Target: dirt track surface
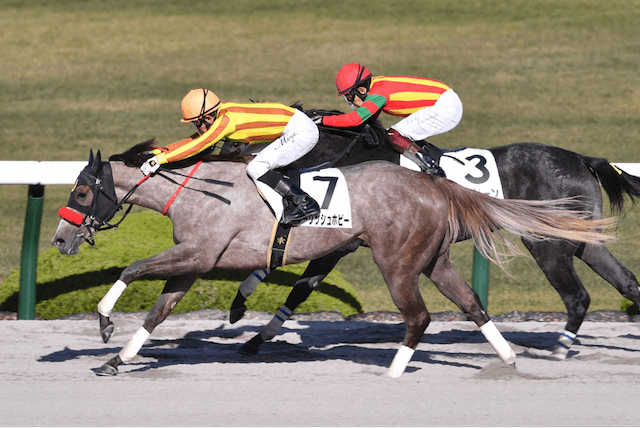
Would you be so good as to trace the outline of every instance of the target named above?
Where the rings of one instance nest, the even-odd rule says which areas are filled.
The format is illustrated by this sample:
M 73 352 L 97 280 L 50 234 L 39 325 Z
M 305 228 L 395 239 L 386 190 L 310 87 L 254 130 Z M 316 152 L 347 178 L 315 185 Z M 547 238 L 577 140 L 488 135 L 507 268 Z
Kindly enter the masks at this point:
M 96 320 L 0 321 L 1 370 L 0 375 L 1 426 L 428 426 L 638 426 L 637 403 L 640 386 L 640 322 L 586 322 L 568 360 L 559 362 L 546 359 L 564 325 L 560 322 L 496 322 L 518 355 L 516 371 L 503 366 L 474 323 L 465 321 L 433 322 L 401 379 L 390 379 L 384 375 L 404 334 L 404 324 L 395 322 L 288 320 L 276 341 L 264 345 L 256 358 L 237 355 L 236 348 L 254 335 L 267 320 L 259 316 L 231 325 L 223 319 L 203 320 L 170 318 L 157 328 L 134 361 L 121 367 L 118 377 L 98 377 L 92 372 L 118 352 L 141 325 L 140 318 L 115 315 L 116 333 L 108 344 L 101 343 Z

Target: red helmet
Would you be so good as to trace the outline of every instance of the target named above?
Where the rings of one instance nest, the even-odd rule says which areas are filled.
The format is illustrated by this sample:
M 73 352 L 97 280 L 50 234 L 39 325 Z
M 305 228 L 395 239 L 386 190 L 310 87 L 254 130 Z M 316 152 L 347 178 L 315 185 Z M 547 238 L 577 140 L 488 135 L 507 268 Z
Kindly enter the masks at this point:
M 345 65 L 341 68 L 336 77 L 336 87 L 338 92 L 338 96 L 346 94 L 355 88 L 363 85 L 368 80 L 372 78 L 371 72 L 365 67 L 356 63 L 352 63 Z

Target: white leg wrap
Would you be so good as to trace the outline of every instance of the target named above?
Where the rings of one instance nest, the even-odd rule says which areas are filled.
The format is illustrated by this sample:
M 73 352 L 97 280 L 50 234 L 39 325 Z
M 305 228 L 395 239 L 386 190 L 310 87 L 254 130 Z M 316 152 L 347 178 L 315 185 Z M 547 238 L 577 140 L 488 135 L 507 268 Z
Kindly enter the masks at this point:
M 278 331 L 282 326 L 284 322 L 290 317 L 292 313 L 287 307 L 283 305 L 274 316 L 270 321 L 263 329 L 260 334 L 265 341 L 270 340 L 276 335 Z
M 260 270 L 256 270 L 239 285 L 239 291 L 242 296 L 246 299 L 255 291 L 257 287 L 271 271 L 270 269 L 264 269 Z
M 140 327 L 124 348 L 120 351 L 119 356 L 123 363 L 126 363 L 130 361 L 136 356 L 146 340 L 150 334 L 144 327 Z
M 393 360 L 387 373 L 387 376 L 393 378 L 399 378 L 404 372 L 415 351 L 415 350 L 411 348 L 404 345 L 401 345 L 396 354 Z
M 577 335 L 573 333 L 566 330 L 565 329 L 560 336 L 557 344 L 551 356 L 553 358 L 560 360 L 565 360 L 569 352 L 571 346 Z
M 97 309 L 100 314 L 106 317 L 110 317 L 111 312 L 117 301 L 126 288 L 127 286 L 123 281 L 117 280 L 107 293 L 98 304 Z
M 515 364 L 516 354 L 491 320 L 487 323 L 480 327 L 480 330 L 502 360 L 505 364 Z

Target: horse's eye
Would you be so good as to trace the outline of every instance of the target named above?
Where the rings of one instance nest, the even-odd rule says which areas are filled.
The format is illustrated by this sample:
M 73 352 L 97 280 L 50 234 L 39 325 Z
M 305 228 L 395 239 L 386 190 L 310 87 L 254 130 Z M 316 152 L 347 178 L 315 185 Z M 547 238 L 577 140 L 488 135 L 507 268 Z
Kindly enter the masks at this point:
M 89 186 L 84 185 L 82 186 L 78 186 L 74 193 L 74 197 L 77 203 L 83 206 L 89 206 L 91 203 L 93 198 L 93 194 Z

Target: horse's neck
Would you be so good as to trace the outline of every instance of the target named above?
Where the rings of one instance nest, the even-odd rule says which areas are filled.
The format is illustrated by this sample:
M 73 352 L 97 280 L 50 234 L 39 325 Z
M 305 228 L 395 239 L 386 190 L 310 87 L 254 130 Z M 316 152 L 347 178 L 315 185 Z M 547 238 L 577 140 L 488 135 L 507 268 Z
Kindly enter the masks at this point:
M 118 201 L 122 200 L 136 184 L 140 183 L 144 176 L 138 168 L 128 167 L 121 162 L 110 162 L 111 166 L 116 194 Z M 134 204 L 146 208 L 157 210 L 161 210 L 162 207 L 159 208 L 161 195 L 157 195 L 157 198 L 151 197 L 154 193 L 149 191 L 151 187 L 158 187 L 153 185 L 153 180 L 148 179 L 140 185 L 129 198 L 126 202 L 128 204 Z
M 180 175 L 162 172 L 162 174 L 171 178 L 171 181 L 159 175 L 153 176 L 141 183 L 126 202 L 160 212 L 164 209 L 178 187 L 182 183 L 192 170 L 194 166 L 176 170 Z M 246 165 L 235 162 L 213 162 L 202 164 L 194 175 L 194 179 L 198 177 L 206 177 L 207 179 L 223 181 L 234 183 L 233 189 L 238 190 L 241 183 L 250 181 L 246 175 Z M 122 200 L 132 188 L 145 177 L 138 168 L 125 166 L 122 162 L 111 162 L 117 199 Z M 218 186 L 217 190 L 224 191 L 225 187 Z M 197 184 L 190 182 L 187 186 L 192 187 Z

